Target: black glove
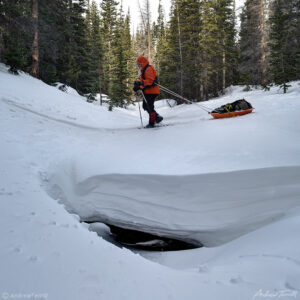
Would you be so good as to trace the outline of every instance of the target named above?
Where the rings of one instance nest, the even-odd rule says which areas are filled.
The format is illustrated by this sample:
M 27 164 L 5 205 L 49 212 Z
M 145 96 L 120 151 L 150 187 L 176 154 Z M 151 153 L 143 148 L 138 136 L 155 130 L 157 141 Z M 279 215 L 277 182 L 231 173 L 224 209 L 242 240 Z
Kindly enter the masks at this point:
M 134 84 L 133 91 L 138 92 L 136 91 L 140 90 L 141 82 L 139 81 L 135 81 Z

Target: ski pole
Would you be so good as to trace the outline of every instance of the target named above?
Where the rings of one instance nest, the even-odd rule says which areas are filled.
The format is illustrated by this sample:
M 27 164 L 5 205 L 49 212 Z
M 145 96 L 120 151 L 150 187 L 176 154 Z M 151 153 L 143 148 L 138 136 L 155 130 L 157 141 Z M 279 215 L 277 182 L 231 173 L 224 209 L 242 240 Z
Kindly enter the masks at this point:
M 142 90 L 140 90 L 140 94 L 141 93 L 146 104 L 148 108 L 149 113 L 150 112 L 150 108 L 147 101 L 145 96 Z
M 140 103 L 140 99 L 136 93 L 136 96 L 138 103 L 140 117 L 142 129 L 144 127 L 143 124 L 142 116 L 141 112 Z
M 151 111 L 150 107 L 147 101 L 143 91 L 141 89 L 140 92 L 142 95 L 148 109 L 148 112 L 150 116 Z
M 163 86 L 159 85 L 160 89 L 170 94 L 187 102 L 193 104 L 195 104 L 205 111 L 209 113 L 210 113 L 210 109 L 205 106 L 200 104 L 187 99 L 176 93 Z

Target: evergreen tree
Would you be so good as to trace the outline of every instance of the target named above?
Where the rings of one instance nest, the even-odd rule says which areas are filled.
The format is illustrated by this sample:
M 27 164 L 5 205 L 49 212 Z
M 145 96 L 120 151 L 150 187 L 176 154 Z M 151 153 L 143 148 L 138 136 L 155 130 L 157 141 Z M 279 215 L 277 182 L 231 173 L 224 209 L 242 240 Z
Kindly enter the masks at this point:
M 103 88 L 104 93 L 109 94 L 111 89 L 110 88 L 110 83 L 112 79 L 112 74 L 111 76 L 112 68 L 112 61 L 113 57 L 112 48 L 112 43 L 114 39 L 115 28 L 117 23 L 117 14 L 118 14 L 117 10 L 118 2 L 114 0 L 102 0 L 101 5 L 102 26 L 101 31 L 103 39 L 103 67 L 101 76 L 101 80 Z
M 167 85 L 172 89 L 176 91 L 183 96 L 193 99 L 199 99 L 199 94 L 200 50 L 199 38 L 201 29 L 200 8 L 200 2 L 197 0 L 177 0 L 172 2 L 171 12 L 169 24 L 165 31 L 165 38 L 163 34 L 159 44 L 161 55 L 159 68 L 160 72 L 160 80 L 163 85 Z
M 10 72 L 17 74 L 19 69 L 29 72 L 31 56 L 31 45 L 32 39 L 31 30 L 31 7 L 30 2 L 23 0 L 16 0 L 14 1 L 1 1 L 0 9 L 1 31 L 1 39 L 4 45 L 0 46 L 2 55 L 1 54 L 3 62 L 10 66 Z
M 3 48 L 3 41 L 4 25 L 3 27 L 4 23 L 5 16 L 4 5 L 4 1 L 2 0 L 0 0 L 0 62 L 3 62 L 2 54 Z
M 147 44 L 147 37 L 144 30 L 142 25 L 140 24 L 136 31 L 134 38 L 134 47 L 135 53 L 139 56 L 141 55 L 147 57 L 147 53 L 148 49 Z
M 63 66 L 68 63 L 68 59 L 60 59 L 63 55 L 67 58 L 69 53 L 65 53 L 66 44 L 67 42 L 66 32 L 68 29 L 70 35 L 70 29 L 66 23 L 68 13 L 68 0 L 54 0 L 50 2 L 42 1 L 39 2 L 39 20 L 38 24 L 39 38 L 39 77 L 44 81 L 51 84 L 58 81 L 65 82 L 67 81 L 60 75 L 66 67 Z
M 160 60 L 160 78 L 163 83 L 167 82 L 173 89 L 189 98 L 194 99 L 198 101 L 207 99 L 212 95 L 217 96 L 219 92 L 232 83 L 234 79 L 236 67 L 236 58 L 237 54 L 235 42 L 235 18 L 233 0 L 211 0 L 207 1 L 191 0 L 173 0 L 169 25 L 166 31 L 166 36 L 160 44 L 162 56 Z
M 153 35 L 154 39 L 155 51 L 154 63 L 156 67 L 159 82 L 161 81 L 161 77 L 160 74 L 164 71 L 161 71 L 161 63 L 163 60 L 164 55 L 166 52 L 167 43 L 166 42 L 166 26 L 165 21 L 164 10 L 160 0 L 159 2 L 158 11 L 158 16 L 157 23 L 152 27 L 154 28 Z M 163 93 L 162 97 L 166 96 Z
M 130 25 L 131 21 L 130 12 L 128 9 L 128 12 L 126 16 L 124 24 L 123 37 L 123 43 L 122 43 L 125 53 L 125 59 L 127 71 L 128 76 L 126 82 L 126 88 L 128 97 L 126 98 L 128 103 L 133 94 L 132 88 L 133 84 L 136 79 L 136 54 L 134 51 L 133 43 L 133 39 L 131 33 L 131 29 Z
M 201 90 L 201 98 L 206 100 L 212 92 L 213 96 L 218 96 L 219 79 L 219 75 L 222 68 L 222 64 L 221 60 L 223 52 L 223 29 L 221 29 L 218 23 L 218 18 L 217 13 L 218 5 L 217 1 L 205 1 L 201 7 L 201 13 L 202 27 L 200 36 L 201 58 L 201 72 L 200 76 Z
M 56 19 L 57 30 L 60 34 L 57 40 L 58 45 L 57 49 L 57 61 L 55 62 L 57 75 L 59 82 L 66 83 L 70 83 L 70 79 L 67 77 L 70 72 L 70 65 L 72 50 L 73 50 L 72 45 L 73 38 L 72 35 L 73 31 L 72 18 L 72 9 L 73 7 L 72 0 L 59 0 L 59 5 L 60 3 L 59 9 L 60 13 L 57 14 L 57 21 Z
M 182 65 L 183 58 L 182 57 L 182 53 L 180 49 L 181 45 L 181 38 L 178 19 L 179 17 L 178 7 L 176 1 L 172 1 L 169 23 L 165 30 L 165 40 L 161 40 L 159 45 L 160 49 L 159 74 L 159 82 L 164 86 L 168 86 L 168 88 L 182 94 L 182 81 L 183 77 L 182 74 L 183 70 Z
M 153 44 L 153 40 L 151 24 L 151 19 L 150 4 L 149 0 L 144 0 L 144 11 L 141 11 L 145 31 L 147 48 L 147 56 L 150 63 L 152 63 Z
M 241 78 L 240 83 L 245 84 L 259 85 L 265 83 L 267 79 L 266 76 L 266 43 L 266 37 L 267 29 L 265 25 L 266 21 L 265 7 L 266 5 L 265 0 L 246 0 L 241 16 L 241 21 L 240 40 L 239 44 L 240 48 L 239 63 L 239 69 Z
M 125 50 L 123 46 L 123 39 L 122 35 L 124 23 L 124 19 L 122 11 L 120 11 L 117 21 L 113 34 L 114 38 L 111 44 L 111 52 L 112 56 L 111 61 L 111 67 L 110 76 L 111 74 L 110 90 L 109 94 L 111 98 L 110 105 L 110 111 L 113 106 L 118 106 L 123 107 L 125 103 L 124 103 L 126 96 L 126 79 L 128 78 L 127 67 L 125 60 Z
M 219 43 L 222 45 L 221 50 L 222 54 L 222 58 L 219 58 L 222 69 L 220 72 L 218 77 L 223 79 L 219 81 L 218 90 L 221 90 L 224 94 L 224 89 L 228 86 L 234 83 L 237 83 L 238 77 L 238 56 L 237 45 L 235 41 L 236 32 L 235 27 L 236 23 L 235 14 L 235 6 L 233 0 L 219 0 L 216 12 L 218 20 L 218 27 L 221 34 Z
M 154 23 L 153 28 L 153 34 L 154 40 L 156 43 L 154 44 L 157 44 L 157 42 L 162 35 L 164 35 L 165 27 L 165 16 L 164 9 L 161 3 L 161 0 L 159 0 L 158 11 L 158 18 L 156 23 Z
M 153 34 L 155 50 L 155 54 L 154 63 L 159 73 L 160 67 L 160 62 L 162 54 L 163 49 L 163 45 L 165 42 L 165 21 L 164 10 L 160 0 L 159 0 L 158 13 L 158 18 L 156 23 L 154 23 L 153 28 Z
M 296 77 L 295 79 L 299 80 L 300 78 L 300 34 L 299 36 L 300 28 L 300 1 L 297 1 L 296 5 L 295 6 L 295 12 L 296 20 L 295 33 L 299 33 L 297 34 L 296 35 L 296 55 L 295 53 L 296 61 Z
M 88 40 L 87 27 L 83 16 L 85 12 L 86 0 L 78 0 L 78 2 L 73 3 L 71 18 L 72 33 L 71 34 L 71 49 L 69 65 L 69 69 L 67 73 L 67 83 L 73 87 L 82 94 L 85 94 L 95 92 L 97 84 L 97 67 L 92 60 L 91 53 L 92 53 L 90 41 Z
M 290 26 L 290 22 L 293 17 L 292 13 L 289 9 L 290 7 L 282 0 L 275 0 L 272 9 L 273 13 L 270 19 L 271 29 L 269 46 L 271 51 L 270 56 L 270 66 L 271 78 L 273 82 L 283 88 L 285 94 L 289 86 L 288 83 L 291 80 L 295 79 L 296 73 L 296 59 L 295 54 L 297 50 L 291 46 L 291 39 L 293 43 L 294 36 Z
M 156 27 L 155 23 L 151 24 L 151 20 L 150 1 L 148 0 L 143 0 L 143 9 L 140 5 L 140 1 L 138 1 L 140 13 L 141 21 L 138 28 L 135 36 L 134 47 L 137 56 L 143 55 L 148 59 L 151 64 L 155 65 L 154 59 L 155 57 L 155 33 Z
M 289 15 L 286 26 L 287 28 L 289 38 L 287 40 L 287 48 L 289 49 L 290 53 L 291 60 L 294 60 L 290 63 L 295 66 L 294 67 L 290 75 L 290 80 L 300 80 L 300 33 L 299 35 L 300 29 L 300 0 L 291 0 L 289 1 L 285 1 L 284 6 L 285 13 Z M 272 5 L 275 5 L 276 1 L 275 3 Z M 272 10 L 271 13 L 272 15 Z
M 199 38 L 201 30 L 200 5 L 200 1 L 196 0 L 181 0 L 177 2 L 178 14 L 178 26 L 179 42 L 180 59 L 182 60 L 181 67 L 182 70 L 181 73 L 183 85 L 182 90 L 185 96 L 191 99 L 198 100 L 200 99 L 200 89 L 199 80 L 198 80 L 201 67 L 200 64 L 200 42 Z
M 92 60 L 95 65 L 97 68 L 97 79 L 95 78 L 96 83 L 95 87 L 95 91 L 102 92 L 102 77 L 101 75 L 103 71 L 103 43 L 101 31 L 101 24 L 100 13 L 97 7 L 96 1 L 92 1 L 91 7 L 90 10 L 90 30 L 89 38 L 91 46 L 91 54 Z

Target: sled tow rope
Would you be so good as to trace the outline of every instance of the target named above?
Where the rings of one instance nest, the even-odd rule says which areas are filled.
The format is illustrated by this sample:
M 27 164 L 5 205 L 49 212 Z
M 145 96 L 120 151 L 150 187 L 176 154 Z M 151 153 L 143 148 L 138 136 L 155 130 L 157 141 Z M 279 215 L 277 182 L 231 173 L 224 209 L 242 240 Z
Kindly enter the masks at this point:
M 189 103 L 197 105 L 198 107 L 207 112 L 210 113 L 210 109 L 207 107 L 203 105 L 198 103 L 199 102 L 194 102 L 185 98 L 178 94 L 161 85 L 158 85 L 161 90 L 165 92 L 170 94 L 171 95 L 181 99 Z

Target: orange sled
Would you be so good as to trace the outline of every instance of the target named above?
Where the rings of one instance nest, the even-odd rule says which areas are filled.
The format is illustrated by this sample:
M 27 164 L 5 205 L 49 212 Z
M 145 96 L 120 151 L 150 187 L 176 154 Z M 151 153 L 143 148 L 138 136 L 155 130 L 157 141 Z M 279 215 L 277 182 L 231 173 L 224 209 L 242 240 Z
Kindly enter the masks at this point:
M 216 119 L 225 118 L 229 118 L 243 115 L 251 113 L 254 109 L 255 108 L 251 108 L 249 109 L 238 111 L 229 112 L 223 113 L 210 113 L 211 116 Z

